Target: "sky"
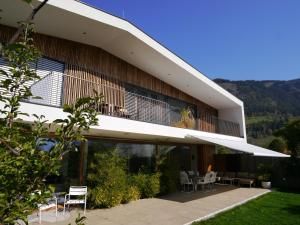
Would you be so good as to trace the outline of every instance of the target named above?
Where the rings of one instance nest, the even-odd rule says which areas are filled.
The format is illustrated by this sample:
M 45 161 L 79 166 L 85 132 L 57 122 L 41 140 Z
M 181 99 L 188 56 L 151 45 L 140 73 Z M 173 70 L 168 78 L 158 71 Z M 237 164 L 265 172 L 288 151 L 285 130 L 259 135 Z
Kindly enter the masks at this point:
M 81 0 L 87 3 L 105 11 L 124 18 L 132 23 L 176 54 L 211 79 L 218 78 L 234 80 L 287 80 L 300 78 L 300 0 L 294 0 L 184 0 Z

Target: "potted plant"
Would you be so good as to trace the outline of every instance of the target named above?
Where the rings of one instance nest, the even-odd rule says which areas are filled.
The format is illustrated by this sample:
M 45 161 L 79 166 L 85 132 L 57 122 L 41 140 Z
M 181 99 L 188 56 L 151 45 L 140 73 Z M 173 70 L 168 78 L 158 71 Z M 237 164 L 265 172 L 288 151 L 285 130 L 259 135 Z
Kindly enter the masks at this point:
M 264 188 L 269 189 L 271 188 L 271 166 L 266 164 L 261 164 L 258 166 L 258 170 L 259 172 L 258 177 L 257 177 L 260 182 L 261 182 L 261 186 Z
M 190 108 L 189 107 L 187 108 L 183 108 L 180 113 L 180 117 L 181 115 L 180 121 L 179 121 L 174 124 L 176 126 L 174 127 L 185 128 L 191 129 L 195 128 L 195 120 L 192 112 Z

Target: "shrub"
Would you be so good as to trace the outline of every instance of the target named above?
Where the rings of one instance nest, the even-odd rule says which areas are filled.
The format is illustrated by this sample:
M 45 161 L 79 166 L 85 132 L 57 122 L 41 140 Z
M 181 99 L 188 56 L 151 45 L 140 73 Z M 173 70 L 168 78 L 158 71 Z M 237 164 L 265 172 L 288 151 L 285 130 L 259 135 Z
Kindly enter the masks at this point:
M 134 201 L 140 199 L 141 195 L 139 190 L 138 187 L 134 186 L 128 186 L 126 190 L 123 195 L 122 203 L 129 203 L 130 201 Z
M 185 108 L 181 110 L 180 115 L 181 113 L 181 117 L 180 121 L 177 122 L 173 125 L 176 127 L 182 128 L 186 128 L 193 129 L 195 126 L 195 120 L 192 112 L 190 108 Z
M 272 170 L 272 166 L 268 164 L 264 164 L 262 163 L 258 165 L 258 174 L 257 179 L 260 181 L 270 181 Z
M 279 152 L 283 152 L 281 153 L 285 152 L 286 148 L 286 144 L 285 141 L 280 138 L 277 138 L 273 139 L 269 145 L 269 149 Z
M 160 173 L 149 174 L 145 174 L 140 172 L 138 174 L 134 175 L 131 176 L 131 183 L 138 188 L 142 198 L 148 198 L 155 197 L 160 191 Z
M 179 186 L 179 171 L 180 173 L 179 163 L 175 161 L 166 160 L 161 164 L 159 169 L 161 173 L 160 180 L 160 194 L 166 194 L 173 193 L 177 191 Z
M 89 201 L 90 207 L 95 208 L 112 207 L 117 205 L 122 202 L 123 196 L 126 191 L 127 183 L 126 184 L 125 162 L 122 157 L 118 156 L 114 149 L 109 150 L 102 150 L 94 154 L 93 158 L 89 164 L 87 179 L 87 183 L 89 187 Z
M 89 196 L 90 196 L 89 200 L 91 205 L 91 207 L 102 208 L 109 208 L 118 205 L 122 202 L 123 196 L 123 190 L 119 190 L 118 188 L 114 188 L 110 189 L 106 187 L 108 186 L 101 187 L 103 186 L 98 186 L 90 191 Z

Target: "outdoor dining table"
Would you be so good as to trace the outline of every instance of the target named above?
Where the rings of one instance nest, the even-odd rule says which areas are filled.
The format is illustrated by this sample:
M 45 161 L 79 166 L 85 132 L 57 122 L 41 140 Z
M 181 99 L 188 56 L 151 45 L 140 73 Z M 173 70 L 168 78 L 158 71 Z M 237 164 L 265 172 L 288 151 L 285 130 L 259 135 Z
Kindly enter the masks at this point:
M 197 176 L 193 175 L 188 177 L 192 180 L 193 184 L 193 191 L 197 191 L 198 181 L 204 179 L 204 177 L 202 176 Z

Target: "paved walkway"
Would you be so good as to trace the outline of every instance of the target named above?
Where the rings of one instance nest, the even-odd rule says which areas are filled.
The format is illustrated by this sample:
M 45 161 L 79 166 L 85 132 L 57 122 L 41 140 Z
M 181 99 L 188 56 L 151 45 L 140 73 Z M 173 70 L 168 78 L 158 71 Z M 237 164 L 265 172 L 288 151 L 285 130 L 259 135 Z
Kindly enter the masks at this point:
M 167 225 L 182 225 L 198 219 L 207 216 L 224 209 L 228 208 L 245 201 L 268 192 L 268 190 L 255 188 L 238 188 L 230 186 L 217 186 L 215 190 L 209 193 L 193 192 L 195 193 L 179 193 L 162 198 L 144 199 L 129 203 L 130 204 L 122 205 L 109 209 L 88 210 L 86 215 L 88 219 L 85 225 Z M 62 225 L 66 225 L 71 221 L 73 225 L 78 211 L 74 209 L 66 216 L 65 221 L 56 222 L 55 224 Z M 44 223 L 41 224 L 53 225 L 54 223 Z M 36 222 L 29 224 L 37 224 Z M 80 209 L 79 212 L 83 213 Z

